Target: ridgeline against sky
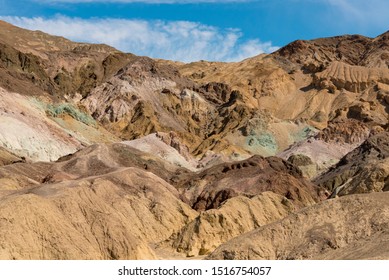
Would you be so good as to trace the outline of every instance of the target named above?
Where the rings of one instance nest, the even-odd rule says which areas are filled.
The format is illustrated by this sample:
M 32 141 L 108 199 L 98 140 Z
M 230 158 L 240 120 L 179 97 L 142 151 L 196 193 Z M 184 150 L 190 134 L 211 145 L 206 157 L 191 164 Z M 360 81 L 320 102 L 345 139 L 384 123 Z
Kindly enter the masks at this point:
M 188 62 L 200 60 L 221 61 L 237 61 L 263 53 L 270 53 L 282 46 L 296 39 L 309 39 L 346 34 L 360 34 L 370 37 L 374 37 L 386 31 L 389 24 L 389 18 L 385 14 L 389 9 L 389 2 L 384 0 L 363 1 L 359 0 L 274 0 L 270 1 L 258 0 L 114 0 L 107 1 L 93 0 L 22 0 L 18 1 L 0 0 L 0 18 L 21 27 L 34 30 L 38 29 L 51 34 L 63 36 L 76 41 L 95 43 L 105 43 L 123 51 L 147 56 Z

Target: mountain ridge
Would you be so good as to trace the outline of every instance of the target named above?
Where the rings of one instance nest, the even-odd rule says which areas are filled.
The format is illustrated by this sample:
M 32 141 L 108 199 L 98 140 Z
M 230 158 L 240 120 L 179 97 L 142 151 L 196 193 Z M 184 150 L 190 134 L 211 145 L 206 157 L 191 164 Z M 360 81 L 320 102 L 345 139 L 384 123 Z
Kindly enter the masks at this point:
M 250 258 L 280 259 L 341 258 L 389 258 L 379 247 L 387 248 L 385 225 L 389 217 L 383 213 L 377 216 L 374 211 L 388 208 L 389 164 L 387 160 L 389 96 L 389 32 L 373 38 L 351 35 L 311 40 L 297 40 L 271 54 L 264 54 L 233 63 L 203 61 L 184 63 L 141 57 L 99 44 L 74 43 L 64 38 L 22 29 L 0 21 L 0 196 L 1 218 L 0 259 L 71 259 Z M 355 232 L 347 226 L 365 218 L 366 222 Z M 277 232 L 270 243 L 268 232 Z M 290 236 L 290 243 L 284 243 L 285 236 Z M 340 219 L 336 208 L 345 215 Z

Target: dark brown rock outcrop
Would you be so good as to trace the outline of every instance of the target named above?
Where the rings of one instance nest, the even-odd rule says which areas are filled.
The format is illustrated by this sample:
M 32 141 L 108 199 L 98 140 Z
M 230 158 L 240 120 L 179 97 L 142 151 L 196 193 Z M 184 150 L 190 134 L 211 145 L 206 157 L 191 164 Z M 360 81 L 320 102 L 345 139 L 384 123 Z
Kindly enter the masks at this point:
M 316 179 L 315 182 L 332 192 L 332 196 L 340 196 L 357 193 L 389 191 L 389 163 L 388 159 L 389 153 L 389 132 L 381 132 L 371 136 L 360 146 L 342 158 L 339 163 L 330 170 Z
M 218 165 L 203 171 L 187 180 L 180 183 L 179 187 L 184 196 L 195 209 L 200 211 L 217 208 L 225 201 L 233 197 L 240 195 L 248 197 L 252 197 L 266 191 L 271 191 L 287 198 L 298 208 L 313 204 L 323 198 L 324 193 L 318 188 L 302 177 L 301 171 L 293 165 L 279 158 L 275 157 L 264 158 L 259 156 L 255 156 L 246 160 Z

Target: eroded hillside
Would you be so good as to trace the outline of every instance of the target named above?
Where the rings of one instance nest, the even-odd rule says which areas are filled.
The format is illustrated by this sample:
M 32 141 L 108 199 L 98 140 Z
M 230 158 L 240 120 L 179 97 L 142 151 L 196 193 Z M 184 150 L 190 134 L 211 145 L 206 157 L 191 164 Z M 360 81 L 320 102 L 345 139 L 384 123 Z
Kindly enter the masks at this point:
M 356 35 L 294 42 L 275 52 L 232 63 L 201 61 L 187 64 L 127 54 L 105 45 L 81 44 L 37 31 L 29 31 L 0 21 L 0 232 L 0 259 L 141 259 L 176 258 L 259 259 L 387 259 L 387 244 L 389 167 L 387 159 L 389 94 L 389 37 L 386 33 L 374 39 Z

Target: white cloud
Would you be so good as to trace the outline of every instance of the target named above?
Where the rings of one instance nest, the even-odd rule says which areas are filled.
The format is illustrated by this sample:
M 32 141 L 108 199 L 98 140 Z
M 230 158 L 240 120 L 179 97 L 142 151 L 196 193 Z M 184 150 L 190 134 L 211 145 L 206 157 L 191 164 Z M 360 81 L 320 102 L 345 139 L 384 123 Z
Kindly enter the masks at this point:
M 243 34 L 237 29 L 223 29 L 194 22 L 184 21 L 155 21 L 120 19 L 89 19 L 73 18 L 62 16 L 51 18 L 4 17 L 0 18 L 15 25 L 32 30 L 41 30 L 50 34 L 62 36 L 78 42 L 105 43 L 125 52 L 130 52 L 140 55 L 188 62 L 201 60 L 218 61 L 236 61 L 263 53 L 268 53 L 278 49 L 270 43 L 257 40 L 243 40 Z
M 318 0 L 328 4 L 334 7 L 341 13 L 341 17 L 332 20 L 339 21 L 342 25 L 346 21 L 351 22 L 360 29 L 365 29 L 373 26 L 380 27 L 386 29 L 388 28 L 389 21 L 389 17 L 387 15 L 389 8 L 389 1 L 385 0 L 368 0 L 370 1 L 362 0 Z

